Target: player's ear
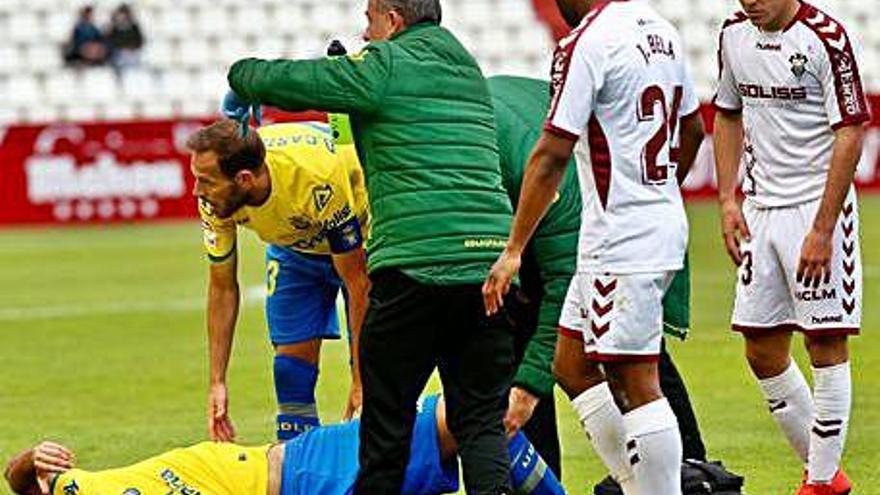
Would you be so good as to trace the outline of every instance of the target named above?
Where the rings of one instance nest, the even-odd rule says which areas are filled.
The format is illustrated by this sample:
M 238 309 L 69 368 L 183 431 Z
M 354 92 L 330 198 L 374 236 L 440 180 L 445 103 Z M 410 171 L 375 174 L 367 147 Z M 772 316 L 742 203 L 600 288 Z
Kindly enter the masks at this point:
M 236 173 L 233 179 L 237 186 L 241 188 L 249 188 L 253 186 L 255 180 L 255 176 L 253 171 L 245 169 L 246 170 L 241 170 Z
M 393 9 L 391 9 L 384 15 L 388 16 L 389 25 L 391 30 L 389 37 L 394 35 L 402 31 L 407 28 L 406 22 L 403 16 L 397 11 Z

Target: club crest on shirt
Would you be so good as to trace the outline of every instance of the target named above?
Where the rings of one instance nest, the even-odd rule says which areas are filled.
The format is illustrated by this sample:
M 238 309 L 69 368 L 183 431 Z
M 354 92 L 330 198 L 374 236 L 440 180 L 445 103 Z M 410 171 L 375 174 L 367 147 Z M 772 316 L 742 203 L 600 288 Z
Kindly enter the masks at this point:
M 806 65 L 808 61 L 807 57 L 801 53 L 796 53 L 789 58 L 791 65 L 791 71 L 796 77 L 800 79 L 806 72 Z
M 321 186 L 315 186 L 312 191 L 314 202 L 317 210 L 322 211 L 329 203 L 333 195 L 332 187 L 328 184 L 325 184 Z

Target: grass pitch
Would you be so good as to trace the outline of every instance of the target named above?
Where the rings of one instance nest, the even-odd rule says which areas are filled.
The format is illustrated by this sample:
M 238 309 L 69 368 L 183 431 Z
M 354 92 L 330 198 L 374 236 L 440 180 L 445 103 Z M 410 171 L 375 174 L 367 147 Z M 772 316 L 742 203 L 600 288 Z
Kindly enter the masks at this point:
M 203 310 L 208 268 L 201 252 L 199 224 L 191 223 L 99 228 L 0 231 L 0 460 L 47 437 L 75 448 L 81 467 L 94 468 L 122 465 L 173 447 L 194 443 L 206 438 L 207 353 Z M 701 203 L 690 206 L 693 277 L 693 335 L 686 343 L 671 343 L 671 351 L 688 383 L 711 457 L 723 459 L 733 470 L 746 475 L 748 494 L 771 495 L 794 493 L 801 469 L 769 414 L 742 357 L 742 340 L 728 331 L 734 274 L 721 245 L 715 204 Z M 880 462 L 880 344 L 873 333 L 880 327 L 880 314 L 872 304 L 880 300 L 880 233 L 880 198 L 870 197 L 862 201 L 862 242 L 865 270 L 863 336 L 853 341 L 855 401 L 845 463 L 860 495 L 880 494 L 880 478 L 875 469 Z M 259 444 L 273 439 L 274 395 L 271 379 L 271 350 L 267 340 L 260 297 L 263 271 L 262 248 L 252 236 L 246 234 L 240 243 L 242 291 L 244 298 L 230 372 L 231 413 L 242 443 Z M 557 396 L 564 453 L 564 483 L 570 494 L 587 493 L 587 485 L 605 477 L 598 460 L 592 452 L 566 400 Z M 317 395 L 324 422 L 339 420 L 347 391 L 347 352 L 343 343 L 335 342 L 326 345 Z M 797 347 L 797 361 L 806 366 L 803 350 Z M 0 493 L 9 493 L 4 483 Z

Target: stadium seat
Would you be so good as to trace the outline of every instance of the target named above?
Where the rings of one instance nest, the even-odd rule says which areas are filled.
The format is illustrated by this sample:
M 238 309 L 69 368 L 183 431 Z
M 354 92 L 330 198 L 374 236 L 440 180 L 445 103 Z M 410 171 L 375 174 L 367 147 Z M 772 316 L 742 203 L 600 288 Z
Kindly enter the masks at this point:
M 139 104 L 136 108 L 135 115 L 140 118 L 149 119 L 166 119 L 171 117 L 173 113 L 173 108 L 170 100 L 158 99 L 153 99 Z
M 42 32 L 42 23 L 35 12 L 28 9 L 24 9 L 12 14 L 8 21 L 6 36 L 10 42 L 24 44 L 34 40 L 39 40 L 44 38 Z
M 48 73 L 60 70 L 63 64 L 61 47 L 53 43 L 38 42 L 28 45 L 26 49 L 20 50 L 26 60 L 27 66 L 31 71 L 35 72 Z
M 19 115 L 26 123 L 36 123 L 40 124 L 56 122 L 61 118 L 60 109 L 54 105 L 42 104 L 36 104 L 23 109 L 19 109 Z
M 108 68 L 95 68 L 82 71 L 81 78 L 82 87 L 84 91 L 83 99 L 87 102 L 96 103 L 108 103 L 117 102 L 120 92 L 119 83 L 114 73 Z
M 226 36 L 219 39 L 216 46 L 218 48 L 212 51 L 212 61 L 217 65 L 224 67 L 228 66 L 240 59 L 249 56 L 250 54 L 244 42 L 240 37 L 234 36 Z
M 45 96 L 50 104 L 66 105 L 73 101 L 78 101 L 82 99 L 83 95 L 80 74 L 73 71 L 61 71 L 47 78 L 45 82 Z
M 23 56 L 23 52 L 20 48 L 9 43 L 3 42 L 0 46 L 0 74 L 11 74 L 19 72 L 26 66 Z
M 206 39 L 202 38 L 182 39 L 178 44 L 179 49 L 174 52 L 172 60 L 176 68 L 197 69 L 206 63 L 210 56 L 210 51 Z
M 284 52 L 286 47 L 283 39 L 275 37 L 256 37 L 256 43 L 252 51 L 248 56 L 253 56 L 261 58 L 271 59 L 280 58 L 286 55 Z
M 36 79 L 29 74 L 11 74 L 6 83 L 6 88 L 10 103 L 15 106 L 20 107 L 26 107 L 36 105 L 40 102 L 42 93 L 42 88 Z
M 150 27 L 152 34 L 159 36 L 167 36 L 178 37 L 186 35 L 192 29 L 193 23 L 188 11 L 177 6 L 169 6 L 159 11 L 156 19 L 154 19 L 155 25 Z
M 198 88 L 194 87 L 193 80 L 189 72 L 177 69 L 163 72 L 161 79 L 160 86 L 161 90 L 160 94 L 166 98 L 177 101 L 187 99 L 196 96 L 194 93 Z
M 265 36 L 265 27 L 268 21 L 268 17 L 265 10 L 261 6 L 255 5 L 244 5 L 239 8 L 231 11 L 230 16 L 234 21 L 232 24 L 230 32 L 240 35 L 248 35 Z M 266 36 L 269 39 L 275 38 Z
M 161 39 L 148 40 L 147 44 L 144 50 L 144 62 L 151 67 L 159 69 L 165 69 L 173 66 L 172 60 L 174 56 L 171 44 L 167 39 Z
M 122 96 L 129 101 L 142 101 L 154 98 L 159 96 L 161 90 L 159 86 L 160 82 L 150 71 L 142 69 L 132 69 L 122 74 Z
M 98 106 L 93 104 L 78 101 L 74 99 L 75 100 L 70 100 L 60 106 L 60 118 L 65 121 L 77 122 L 86 121 L 95 121 L 98 117 Z
M 74 14 L 70 12 L 57 10 L 50 11 L 45 20 L 45 40 L 55 43 L 62 43 L 68 41 L 71 35 L 75 18 Z
M 204 7 L 197 10 L 197 14 L 194 17 L 194 24 L 195 32 L 204 36 L 223 36 L 230 31 L 230 18 L 227 9 L 217 6 L 205 5 Z
M 135 112 L 134 105 L 126 103 L 114 104 L 111 105 L 105 104 L 98 106 L 98 119 L 114 121 L 125 121 L 132 120 L 135 116 Z
M 211 102 L 212 111 L 220 107 L 220 99 L 224 96 L 228 86 L 224 71 L 216 70 L 204 70 L 196 76 L 196 85 L 199 94 L 203 95 L 202 99 Z
M 0 107 L 0 127 L 16 123 L 20 118 L 19 114 L 16 109 L 8 105 L 4 105 Z M 5 88 L 2 89 L 5 91 Z

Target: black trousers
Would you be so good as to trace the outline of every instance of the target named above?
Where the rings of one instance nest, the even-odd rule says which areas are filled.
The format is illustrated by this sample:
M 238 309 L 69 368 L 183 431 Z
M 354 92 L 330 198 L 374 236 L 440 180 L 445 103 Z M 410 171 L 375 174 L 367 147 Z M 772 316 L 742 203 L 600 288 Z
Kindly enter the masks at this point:
M 513 325 L 505 312 L 486 318 L 479 285 L 439 286 L 421 284 L 397 270 L 385 269 L 371 274 L 370 305 L 360 340 L 360 358 L 364 400 L 361 420 L 359 457 L 360 469 L 354 491 L 357 495 L 382 495 L 399 494 L 408 460 L 417 400 L 435 367 L 439 369 L 446 401 L 448 426 L 458 442 L 466 491 L 470 494 L 495 495 L 509 490 L 509 458 L 502 421 L 513 370 Z
M 706 451 L 695 414 L 691 404 L 686 386 L 671 357 L 668 353 L 664 341 L 661 350 L 659 365 L 659 374 L 661 388 L 671 407 L 678 421 L 683 448 L 683 459 L 692 459 L 706 461 Z

